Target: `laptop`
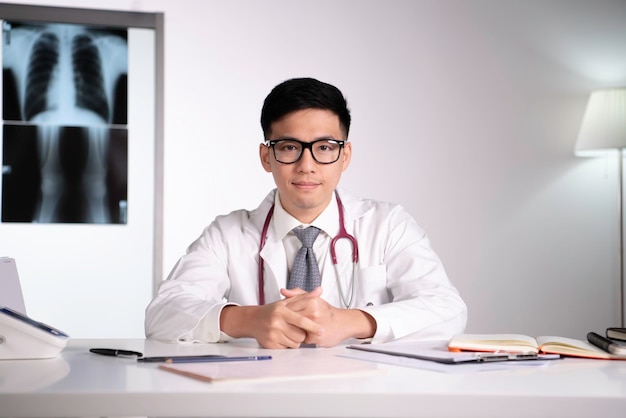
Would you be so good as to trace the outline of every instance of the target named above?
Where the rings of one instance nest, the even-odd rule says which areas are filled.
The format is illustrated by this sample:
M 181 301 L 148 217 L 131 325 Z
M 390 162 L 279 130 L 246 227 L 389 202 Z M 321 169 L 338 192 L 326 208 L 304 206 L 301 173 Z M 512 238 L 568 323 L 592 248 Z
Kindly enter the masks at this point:
M 22 291 L 20 283 L 15 260 L 9 257 L 0 257 L 0 306 L 7 307 L 22 314 L 26 315 L 26 310 Z

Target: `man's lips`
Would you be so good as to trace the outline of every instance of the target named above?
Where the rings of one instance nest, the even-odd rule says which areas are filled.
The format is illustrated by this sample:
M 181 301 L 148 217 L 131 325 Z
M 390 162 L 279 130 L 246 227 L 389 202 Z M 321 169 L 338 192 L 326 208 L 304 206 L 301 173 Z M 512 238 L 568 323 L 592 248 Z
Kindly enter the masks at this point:
M 296 182 L 292 182 L 292 183 L 296 188 L 305 189 L 312 189 L 320 185 L 321 184 L 317 182 L 305 181 L 300 181 Z

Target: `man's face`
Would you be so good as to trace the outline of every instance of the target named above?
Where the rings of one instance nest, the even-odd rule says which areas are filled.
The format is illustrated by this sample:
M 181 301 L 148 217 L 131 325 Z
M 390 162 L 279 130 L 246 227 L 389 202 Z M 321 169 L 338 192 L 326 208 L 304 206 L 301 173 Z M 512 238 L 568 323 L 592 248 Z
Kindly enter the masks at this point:
M 351 143 L 346 142 L 338 160 L 331 164 L 319 164 L 313 159 L 310 150 L 305 149 L 300 159 L 292 164 L 284 164 L 276 161 L 273 151 L 264 144 L 260 144 L 260 156 L 262 164 L 265 170 L 272 173 L 279 192 L 280 202 L 286 211 L 303 223 L 311 223 L 325 208 L 328 204 L 344 170 L 349 166 L 351 155 Z M 307 142 L 324 139 L 346 140 L 345 136 L 341 128 L 338 116 L 331 111 L 318 109 L 306 109 L 289 113 L 271 125 L 271 133 L 269 139 L 273 140 L 289 138 Z

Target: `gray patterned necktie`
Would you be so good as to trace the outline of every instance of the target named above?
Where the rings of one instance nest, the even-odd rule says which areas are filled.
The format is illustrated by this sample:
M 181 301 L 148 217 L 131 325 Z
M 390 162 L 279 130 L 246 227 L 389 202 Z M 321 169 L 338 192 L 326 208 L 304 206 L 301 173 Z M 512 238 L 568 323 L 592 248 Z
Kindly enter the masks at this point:
M 321 285 L 321 276 L 315 255 L 312 246 L 320 231 L 317 227 L 309 227 L 304 229 L 300 228 L 296 228 L 292 230 L 302 243 L 302 246 L 297 253 L 294 262 L 288 284 L 288 289 L 296 288 L 300 288 L 308 292 Z

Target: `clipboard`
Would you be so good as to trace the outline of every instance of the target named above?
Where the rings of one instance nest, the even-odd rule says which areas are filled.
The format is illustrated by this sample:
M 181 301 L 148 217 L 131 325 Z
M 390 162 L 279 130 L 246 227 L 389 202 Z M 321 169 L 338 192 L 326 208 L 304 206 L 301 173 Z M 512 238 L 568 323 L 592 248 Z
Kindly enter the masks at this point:
M 478 363 L 486 363 L 508 361 L 521 361 L 550 360 L 562 358 L 559 354 L 513 353 L 495 352 L 452 352 L 447 350 L 447 346 L 435 346 L 431 345 L 403 343 L 395 345 L 391 344 L 368 344 L 348 345 L 347 348 L 381 354 L 392 355 L 453 365 L 457 364 Z

